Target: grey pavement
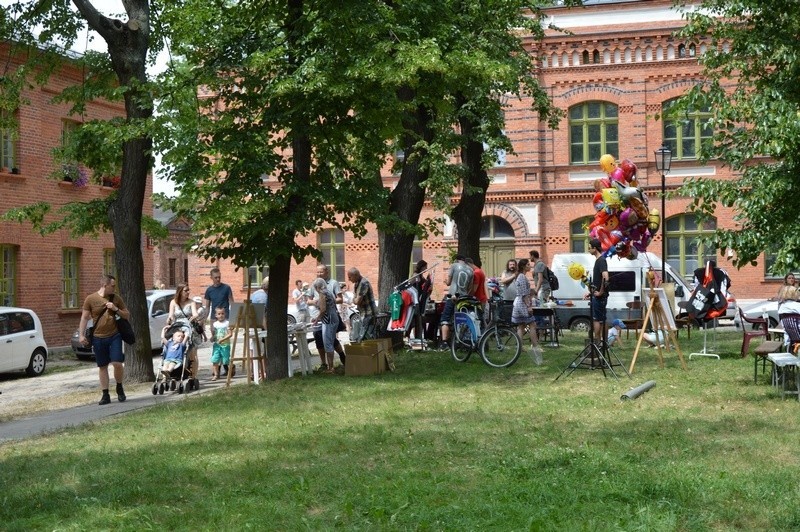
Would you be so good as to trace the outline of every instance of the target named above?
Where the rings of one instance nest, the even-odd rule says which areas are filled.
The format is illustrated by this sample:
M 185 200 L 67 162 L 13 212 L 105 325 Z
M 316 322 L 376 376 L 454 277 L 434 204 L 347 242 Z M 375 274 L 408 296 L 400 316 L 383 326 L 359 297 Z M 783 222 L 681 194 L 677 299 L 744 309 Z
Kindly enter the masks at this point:
M 132 411 L 182 400 L 195 395 L 209 393 L 226 387 L 226 377 L 215 381 L 210 380 L 211 343 L 198 348 L 200 388 L 189 393 L 166 392 L 162 395 L 153 395 L 151 386 L 126 387 L 127 401 L 119 403 L 113 389 L 113 377 L 111 389 L 112 402 L 108 405 L 99 406 L 98 380 L 96 367 L 45 375 L 35 378 L 23 378 L 3 382 L 0 386 L 0 404 L 6 401 L 43 399 L 58 401 L 58 396 L 74 392 L 98 392 L 90 404 L 47 412 L 33 416 L 0 423 L 0 442 L 20 440 L 98 421 Z M 246 378 L 240 361 L 237 366 L 236 376 L 230 381 L 232 385 L 245 384 Z M 295 375 L 299 375 L 299 359 L 292 358 Z M 161 357 L 153 356 L 154 371 L 160 367 Z M 318 358 L 312 344 L 312 361 L 317 362 Z

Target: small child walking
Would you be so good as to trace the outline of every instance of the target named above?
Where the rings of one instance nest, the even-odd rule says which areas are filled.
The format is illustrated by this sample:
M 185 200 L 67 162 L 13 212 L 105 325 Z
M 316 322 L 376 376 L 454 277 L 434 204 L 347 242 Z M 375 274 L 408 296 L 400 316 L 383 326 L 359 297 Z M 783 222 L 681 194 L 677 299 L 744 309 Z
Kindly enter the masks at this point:
M 230 361 L 230 351 L 231 353 L 230 339 L 232 335 L 229 322 L 226 318 L 224 308 L 215 308 L 215 315 L 216 320 L 212 325 L 212 329 L 214 341 L 212 351 L 211 361 L 212 365 L 212 375 L 211 380 L 216 381 L 220 375 L 220 364 L 227 372 Z M 231 377 L 233 377 L 235 372 L 235 366 L 230 366 Z

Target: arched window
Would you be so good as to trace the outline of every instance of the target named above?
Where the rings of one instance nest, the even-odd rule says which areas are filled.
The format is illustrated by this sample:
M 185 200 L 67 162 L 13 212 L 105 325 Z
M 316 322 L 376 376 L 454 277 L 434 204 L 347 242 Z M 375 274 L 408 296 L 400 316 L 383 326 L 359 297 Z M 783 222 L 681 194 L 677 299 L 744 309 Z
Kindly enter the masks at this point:
M 585 64 L 589 64 L 590 62 L 590 58 L 588 50 L 584 50 L 582 54 L 582 63 Z
M 685 58 L 686 56 L 686 48 L 685 44 L 679 44 L 678 49 L 678 57 L 681 58 Z
M 572 221 L 570 224 L 570 251 L 578 253 L 587 252 L 589 251 L 589 241 L 588 226 L 594 217 L 588 216 Z
M 330 273 L 332 279 L 342 282 L 346 279 L 345 274 L 345 261 L 344 232 L 340 229 L 328 229 L 318 232 L 318 248 L 322 254 L 322 258 L 321 263 L 328 266 Z
M 602 155 L 607 153 L 618 156 L 618 107 L 612 103 L 597 101 L 591 101 L 571 107 L 569 111 L 570 145 L 570 160 L 572 164 L 590 164 L 597 163 Z
M 665 225 L 666 229 L 666 245 L 667 261 L 673 269 L 687 279 L 691 278 L 695 269 L 703 265 L 707 256 L 713 257 L 716 253 L 716 249 L 705 249 L 699 240 L 701 236 L 706 236 L 715 230 L 717 226 L 716 217 L 702 224 L 698 223 L 696 216 L 692 214 L 682 214 L 668 218 Z
M 699 110 L 690 108 L 686 113 L 674 108 L 678 99 L 672 99 L 662 104 L 663 124 L 663 142 L 671 149 L 673 159 L 696 159 L 703 144 L 711 141 L 713 131 L 709 124 L 711 114 L 708 107 Z
M 482 218 L 482 221 L 480 237 L 482 239 L 491 239 L 514 238 L 515 234 L 512 226 L 504 219 L 497 216 L 487 216 Z
M 600 62 L 600 55 L 599 51 L 595 49 L 592 54 L 592 62 L 595 64 L 599 64 Z

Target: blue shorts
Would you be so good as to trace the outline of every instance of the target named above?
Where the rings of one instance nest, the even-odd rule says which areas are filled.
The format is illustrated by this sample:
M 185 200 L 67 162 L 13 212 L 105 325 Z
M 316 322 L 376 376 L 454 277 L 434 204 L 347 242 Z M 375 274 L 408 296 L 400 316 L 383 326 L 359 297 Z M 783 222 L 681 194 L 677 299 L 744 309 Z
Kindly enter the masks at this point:
M 606 322 L 606 309 L 608 298 L 606 297 L 599 298 L 592 296 L 592 317 L 594 321 L 601 322 Z
M 440 319 L 440 324 L 445 325 L 450 325 L 453 323 L 453 319 L 456 299 L 453 297 L 446 299 L 444 306 Z
M 124 363 L 124 354 L 122 348 L 121 334 L 117 333 L 112 336 L 107 338 L 93 337 L 92 346 L 96 360 L 97 367 L 106 367 L 112 362 Z
M 219 364 L 221 363 L 225 365 L 229 364 L 230 360 L 231 345 L 229 344 L 222 345 L 215 342 L 212 348 L 211 364 Z

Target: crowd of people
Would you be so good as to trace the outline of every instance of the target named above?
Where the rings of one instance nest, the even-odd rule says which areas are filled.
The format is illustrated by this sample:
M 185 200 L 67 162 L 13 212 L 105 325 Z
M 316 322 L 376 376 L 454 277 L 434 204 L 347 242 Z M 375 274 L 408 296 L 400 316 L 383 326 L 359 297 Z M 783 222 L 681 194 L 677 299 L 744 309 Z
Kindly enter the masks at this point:
M 347 271 L 347 283 L 334 280 L 327 265 L 318 265 L 314 281 L 295 280 L 290 300 L 296 307 L 296 321 L 309 327 L 319 354 L 321 371 L 333 373 L 336 355 L 343 367 L 346 363 L 346 353 L 338 337 L 340 332 L 347 332 L 353 342 L 378 336 L 376 319 L 378 307 L 373 286 L 356 267 Z M 180 356 L 191 361 L 192 377 L 197 375 L 197 347 L 210 339 L 212 343 L 212 381 L 233 373 L 236 367 L 230 362 L 232 330 L 230 314 L 234 296 L 232 288 L 223 282 L 219 268 L 211 268 L 210 274 L 211 283 L 200 297 L 192 297 L 187 283 L 179 283 L 169 307 L 169 315 L 162 336 L 168 371 Z M 89 319 L 94 320 L 92 343 L 96 356 L 102 393 L 100 405 L 110 403 L 108 366 L 112 367 L 119 402 L 126 399 L 123 387 L 124 372 L 122 343 L 115 324 L 115 319 L 130 317 L 124 302 L 115 292 L 116 283 L 113 276 L 103 276 L 101 289 L 86 298 L 79 328 L 81 342 L 88 344 L 90 340 L 85 336 Z M 547 280 L 546 267 L 537 250 L 532 250 L 529 259 L 509 260 L 498 285 L 511 310 L 510 321 L 517 325 L 520 336 L 529 338 L 531 354 L 537 364 L 543 363 L 542 349 L 538 340 L 536 322 L 531 309 L 551 298 L 551 288 Z M 447 293 L 438 322 L 438 347 L 449 348 L 456 300 L 458 296 L 473 296 L 478 302 L 478 310 L 483 320 L 488 303 L 487 279 L 479 260 L 457 255 L 450 266 L 445 279 Z M 407 285 L 416 288 L 421 316 L 432 291 L 432 280 L 425 260 L 418 262 Z M 268 306 L 269 282 L 268 277 L 251 296 L 252 304 Z M 414 334 L 421 337 L 425 331 L 416 329 Z M 266 311 L 263 325 L 266 329 Z

